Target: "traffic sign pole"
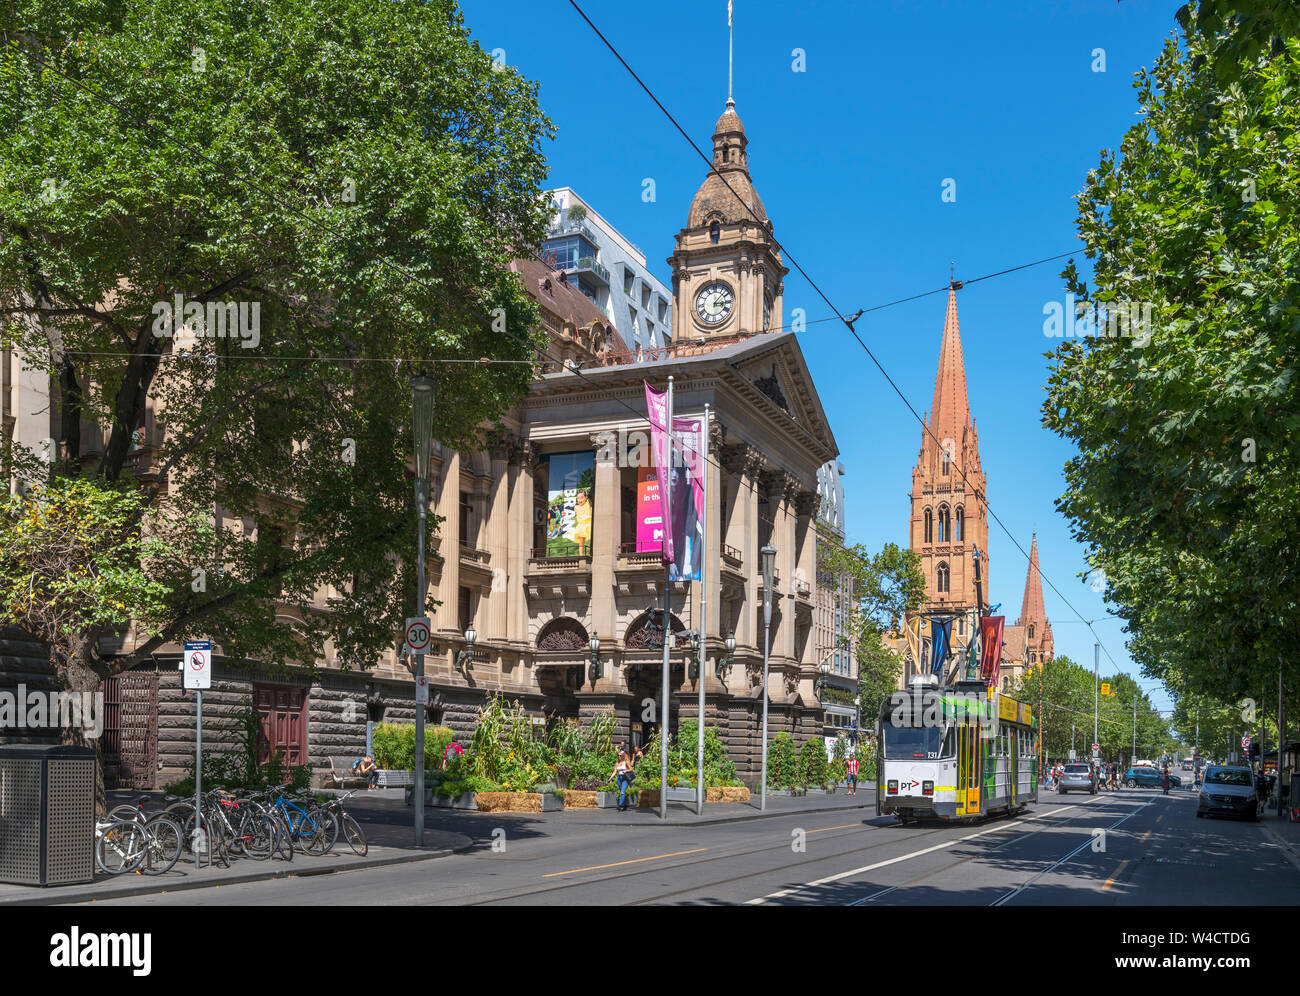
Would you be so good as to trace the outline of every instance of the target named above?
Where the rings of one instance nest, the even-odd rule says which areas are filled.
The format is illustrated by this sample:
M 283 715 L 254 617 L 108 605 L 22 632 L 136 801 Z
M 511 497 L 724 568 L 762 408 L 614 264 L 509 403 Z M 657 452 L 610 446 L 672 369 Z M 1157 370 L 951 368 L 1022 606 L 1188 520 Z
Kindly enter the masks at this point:
M 194 851 L 196 867 L 200 865 L 202 848 L 198 844 L 204 832 L 202 825 L 202 760 L 201 756 L 202 734 L 202 691 L 211 685 L 211 640 L 187 640 L 184 644 L 184 650 L 182 662 L 183 688 L 196 690 L 196 748 L 195 771 L 195 812 L 194 835 L 191 840 Z
M 196 689 L 196 710 L 197 714 L 196 731 L 195 806 L 195 835 L 192 841 L 194 852 L 196 869 L 201 863 L 201 850 L 199 844 L 199 836 L 202 832 L 201 819 L 201 738 L 202 716 L 202 689 Z

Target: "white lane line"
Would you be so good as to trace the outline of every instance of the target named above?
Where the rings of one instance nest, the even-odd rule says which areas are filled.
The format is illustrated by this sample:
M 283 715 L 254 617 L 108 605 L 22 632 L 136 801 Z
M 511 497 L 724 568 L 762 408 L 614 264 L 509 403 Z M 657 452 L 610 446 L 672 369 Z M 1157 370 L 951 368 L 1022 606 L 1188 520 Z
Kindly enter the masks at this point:
M 994 832 L 1011 829 L 1033 821 L 1081 807 L 1076 805 L 1053 810 L 1051 813 L 1036 814 L 1010 823 L 997 825 L 975 833 L 900 856 L 832 875 L 795 887 L 778 891 L 768 895 L 747 901 L 746 905 L 760 905 L 770 900 L 779 899 L 805 890 L 848 878 L 954 846 L 960 843 L 981 837 Z
M 885 889 L 863 898 L 854 901 L 848 904 L 850 906 L 861 906 L 878 898 L 897 890 L 899 886 L 893 886 Z
M 1005 894 L 997 900 L 989 906 L 1001 906 L 1013 899 L 1040 878 L 1067 862 L 1076 855 L 1085 849 L 1091 847 L 1094 841 L 1091 837 L 1050 866 L 1037 873 L 1023 883 L 1017 888 Z M 1111 825 L 1107 830 L 1112 830 L 1133 817 L 1152 802 L 1147 802 Z

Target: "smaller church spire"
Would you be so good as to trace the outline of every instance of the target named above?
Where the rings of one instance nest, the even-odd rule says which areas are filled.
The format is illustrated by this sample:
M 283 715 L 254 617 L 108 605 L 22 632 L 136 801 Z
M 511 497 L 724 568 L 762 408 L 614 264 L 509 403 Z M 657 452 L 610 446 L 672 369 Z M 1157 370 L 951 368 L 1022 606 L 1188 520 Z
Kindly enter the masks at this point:
M 1021 613 L 1017 625 L 1028 625 L 1032 622 L 1046 623 L 1046 614 L 1042 590 L 1036 534 L 1034 532 L 1032 541 Z

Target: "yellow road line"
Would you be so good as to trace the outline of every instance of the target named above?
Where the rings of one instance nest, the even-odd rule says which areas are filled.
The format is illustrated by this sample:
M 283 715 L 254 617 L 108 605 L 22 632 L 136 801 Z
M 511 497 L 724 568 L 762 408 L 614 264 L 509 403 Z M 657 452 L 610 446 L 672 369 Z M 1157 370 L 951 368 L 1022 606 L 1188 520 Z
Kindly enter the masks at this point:
M 1142 843 L 1146 841 L 1152 836 L 1152 831 L 1147 831 L 1141 839 Z
M 1162 821 L 1164 817 L 1163 813 L 1162 815 L 1161 815 L 1157 818 L 1155 822 L 1158 823 Z
M 554 873 L 549 873 L 542 876 L 544 878 L 560 876 L 595 870 L 599 870 L 648 861 L 708 851 L 708 847 L 696 849 L 630 860 Z
M 1123 860 L 1113 875 L 1107 879 L 1103 886 L 1103 891 L 1108 890 L 1114 883 L 1116 879 L 1122 872 L 1129 862 L 1128 860 Z
M 815 829 L 807 831 L 807 834 L 809 834 L 834 830 L 859 827 L 863 826 L 862 822 L 826 828 Z

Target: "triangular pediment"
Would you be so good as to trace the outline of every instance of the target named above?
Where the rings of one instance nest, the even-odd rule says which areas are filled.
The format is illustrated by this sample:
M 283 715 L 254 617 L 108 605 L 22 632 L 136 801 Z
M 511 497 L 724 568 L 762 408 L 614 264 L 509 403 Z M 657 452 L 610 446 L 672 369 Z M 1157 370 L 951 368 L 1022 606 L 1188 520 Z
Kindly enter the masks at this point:
M 784 412 L 797 424 L 833 450 L 835 445 L 808 369 L 792 335 L 781 335 L 770 340 L 770 348 L 761 348 L 766 344 L 762 338 L 755 341 L 754 352 L 733 364 L 734 369 L 771 403 Z

